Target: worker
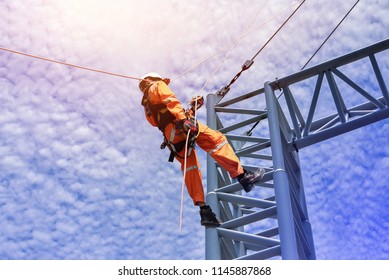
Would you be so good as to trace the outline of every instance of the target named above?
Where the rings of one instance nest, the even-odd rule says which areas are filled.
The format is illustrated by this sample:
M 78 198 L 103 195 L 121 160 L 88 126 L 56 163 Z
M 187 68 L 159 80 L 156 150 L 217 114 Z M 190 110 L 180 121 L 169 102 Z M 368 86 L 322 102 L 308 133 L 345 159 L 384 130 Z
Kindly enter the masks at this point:
M 197 145 L 205 151 L 223 168 L 230 174 L 231 178 L 236 178 L 246 192 L 252 191 L 255 183 L 262 179 L 264 175 L 264 169 L 260 168 L 254 171 L 248 171 L 244 170 L 238 158 L 224 135 L 218 131 L 213 130 L 201 123 L 194 120 L 185 110 L 173 92 L 168 86 L 170 80 L 156 73 L 151 72 L 144 75 L 139 83 L 139 88 L 143 94 L 142 103 L 144 107 L 146 119 L 152 126 L 157 127 L 163 133 L 165 141 L 163 146 L 168 146 L 171 151 L 171 162 L 175 157 L 181 164 L 182 172 L 185 172 L 185 183 L 189 194 L 194 204 L 200 207 L 201 225 L 208 227 L 217 227 L 222 223 L 216 216 L 210 207 L 205 203 L 201 172 L 197 156 L 193 146 L 194 137 Z M 189 130 L 191 142 L 186 152 L 187 154 L 186 161 L 186 170 L 183 170 L 185 165 L 185 145 Z

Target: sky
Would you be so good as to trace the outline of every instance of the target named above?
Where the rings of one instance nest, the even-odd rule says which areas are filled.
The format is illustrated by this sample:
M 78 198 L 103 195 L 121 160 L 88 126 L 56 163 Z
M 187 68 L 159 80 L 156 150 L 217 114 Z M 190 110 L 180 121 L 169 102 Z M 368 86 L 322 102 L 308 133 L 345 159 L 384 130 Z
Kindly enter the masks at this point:
M 179 229 L 180 196 L 182 177 L 178 163 L 168 164 L 169 151 L 160 149 L 162 138 L 158 130 L 150 126 L 144 118 L 137 81 L 56 64 L 0 50 L 0 259 L 130 259 L 136 260 L 179 259 L 192 260 L 205 259 L 204 229 L 200 226 L 198 210 L 185 192 L 182 232 Z M 275 0 L 243 1 L 109 0 L 0 0 L 0 46 L 6 48 L 83 66 L 135 77 L 151 71 L 172 79 L 171 88 L 184 105 L 195 95 L 213 93 L 230 82 L 246 60 L 251 58 L 269 39 L 298 5 L 298 1 Z M 389 153 L 388 139 L 389 121 L 385 120 L 301 150 L 299 154 L 303 171 L 309 215 L 311 221 L 318 259 L 389 259 L 388 183 Z M 234 97 L 263 87 L 264 83 L 299 71 L 356 1 L 307 1 L 255 59 L 254 65 L 235 82 L 227 96 Z M 308 67 L 388 38 L 389 32 L 388 1 L 373 0 L 360 2 L 312 60 Z M 380 55 L 383 74 L 389 75 L 389 61 Z M 205 152 L 199 151 L 199 155 L 205 183 Z M 205 109 L 200 109 L 199 120 L 205 120 Z

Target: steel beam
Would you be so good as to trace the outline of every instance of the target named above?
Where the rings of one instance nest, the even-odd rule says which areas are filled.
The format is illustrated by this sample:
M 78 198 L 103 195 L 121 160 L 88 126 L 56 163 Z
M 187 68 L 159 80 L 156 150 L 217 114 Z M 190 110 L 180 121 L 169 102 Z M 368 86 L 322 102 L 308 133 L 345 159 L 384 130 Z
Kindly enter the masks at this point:
M 277 202 L 277 207 L 280 239 L 283 241 L 281 245 L 282 251 L 282 259 L 298 259 L 297 242 L 296 244 L 294 223 L 288 180 L 285 169 L 283 145 L 282 146 L 280 127 L 278 114 L 279 114 L 273 89 L 269 85 L 269 83 L 265 83 L 265 91 L 269 122 L 269 126 L 271 142 L 271 146 L 273 158 L 274 170 L 273 178 L 275 191 Z
M 220 213 L 219 204 L 214 190 L 218 188 L 218 184 L 216 164 L 209 154 L 207 157 L 207 202 L 218 217 L 220 217 Z M 207 228 L 205 234 L 206 242 L 206 248 L 205 255 L 206 259 L 213 260 L 221 259 L 221 255 L 219 239 L 218 234 L 215 228 Z M 216 102 L 217 97 L 213 94 L 209 94 L 206 99 L 207 103 L 207 124 L 210 128 L 215 129 L 217 128 L 216 114 L 214 109 Z
M 389 39 L 383 41 L 272 82 L 267 82 L 262 88 L 224 102 L 220 102 L 223 97 L 211 94 L 207 96 L 207 125 L 224 133 L 236 149 L 236 155 L 243 160 L 258 161 L 258 165 L 243 164 L 244 169 L 251 170 L 257 168 L 260 164 L 266 171 L 264 178 L 254 189 L 249 197 L 242 193 L 240 184 L 217 166 L 211 157 L 207 157 L 207 202 L 224 221 L 219 229 L 206 229 L 206 259 L 261 259 L 281 257 L 283 259 L 316 259 L 311 225 L 309 219 L 297 150 L 303 148 L 389 117 L 389 96 L 386 82 L 377 61 L 376 54 L 389 49 Z M 368 92 L 337 68 L 362 60 L 366 63 L 370 63 L 381 94 Z M 306 81 L 314 82 L 312 94 L 304 99 L 310 103 L 308 110 L 298 105 L 294 89 Z M 329 94 L 335 105 L 336 111 L 318 119 L 316 115 L 320 95 Z M 269 129 L 270 139 L 250 132 L 239 136 L 234 131 L 263 121 L 263 125 Z M 356 94 L 363 98 L 366 102 L 352 107 L 347 107 L 348 101 L 342 92 L 345 87 L 338 87 L 338 78 Z M 240 108 L 234 107 L 237 103 L 253 98 L 252 104 L 266 104 L 266 110 L 259 108 Z M 222 114 L 240 114 L 240 122 L 224 127 Z M 286 103 L 281 103 L 275 97 L 274 90 L 283 89 Z M 324 80 L 328 82 L 329 90 L 324 90 Z M 306 118 L 301 113 L 305 111 L 309 112 Z

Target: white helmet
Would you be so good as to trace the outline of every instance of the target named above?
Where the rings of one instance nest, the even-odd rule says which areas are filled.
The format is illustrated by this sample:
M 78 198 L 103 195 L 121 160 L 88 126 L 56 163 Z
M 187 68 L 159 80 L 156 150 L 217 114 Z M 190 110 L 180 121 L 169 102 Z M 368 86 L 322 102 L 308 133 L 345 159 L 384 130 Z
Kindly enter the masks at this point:
M 167 84 L 171 83 L 169 78 L 165 78 L 165 79 L 159 74 L 154 72 L 150 72 L 142 76 L 138 86 L 142 92 L 148 87 L 147 82 L 145 79 L 149 78 L 153 78 L 162 80 Z
M 146 74 L 141 77 L 142 80 L 148 78 L 148 77 L 153 78 L 158 78 L 162 80 L 163 79 L 162 76 L 157 73 L 153 72 L 150 72 Z

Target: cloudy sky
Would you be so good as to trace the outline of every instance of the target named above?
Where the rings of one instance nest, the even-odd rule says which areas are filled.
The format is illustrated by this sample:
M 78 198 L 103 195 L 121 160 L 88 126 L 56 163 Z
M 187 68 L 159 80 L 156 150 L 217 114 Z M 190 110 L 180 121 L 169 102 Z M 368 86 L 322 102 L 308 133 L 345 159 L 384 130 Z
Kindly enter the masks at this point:
M 167 163 L 168 151 L 160 151 L 161 134 L 145 122 L 136 81 L 69 67 L 6 52 L 0 52 L 0 259 L 204 259 L 204 229 L 200 226 L 198 211 L 185 193 L 183 229 L 179 231 L 180 192 L 182 178 L 178 164 Z M 257 52 L 298 5 L 299 1 L 274 0 L 242 1 L 114 0 L 0 0 L 0 47 L 139 78 L 150 70 L 172 78 L 171 87 L 184 104 L 194 95 L 212 93 L 224 86 L 235 76 L 243 63 Z M 389 121 L 386 120 L 300 151 L 309 210 L 318 259 L 389 259 L 388 180 L 389 156 L 388 139 Z M 262 87 L 265 82 L 299 71 L 331 31 L 354 4 L 355 0 L 335 1 L 306 0 L 299 11 L 255 59 L 255 63 L 232 87 L 229 95 L 236 96 Z M 388 38 L 389 28 L 389 2 L 384 0 L 361 1 L 309 64 L 316 64 Z M 388 76 L 389 62 L 386 57 L 380 66 Z M 199 151 L 202 166 L 205 172 L 205 154 Z M 204 120 L 205 110 L 200 110 L 199 118 Z

